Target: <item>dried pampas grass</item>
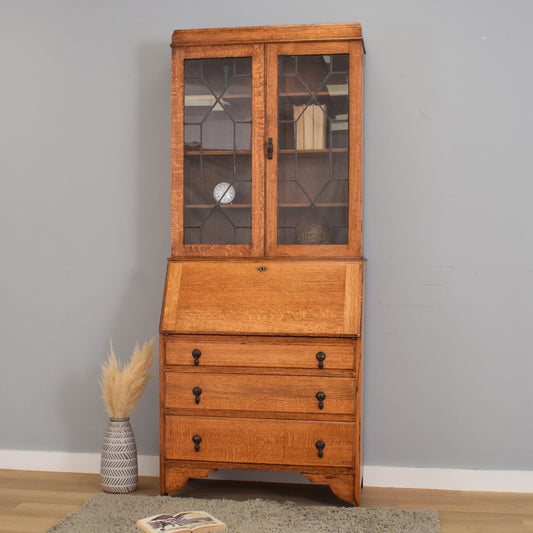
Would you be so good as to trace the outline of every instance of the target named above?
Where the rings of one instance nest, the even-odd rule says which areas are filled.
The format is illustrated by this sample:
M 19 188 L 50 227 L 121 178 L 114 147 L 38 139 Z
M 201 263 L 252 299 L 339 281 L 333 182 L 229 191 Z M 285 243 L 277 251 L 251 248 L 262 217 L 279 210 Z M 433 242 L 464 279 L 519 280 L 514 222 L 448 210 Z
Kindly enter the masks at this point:
M 152 376 L 149 371 L 154 359 L 154 338 L 143 344 L 142 348 L 136 343 L 129 363 L 124 366 L 118 361 L 110 341 L 110 351 L 107 362 L 102 364 L 102 378 L 99 382 L 106 411 L 110 417 L 115 419 L 128 418 L 144 391 L 147 383 Z

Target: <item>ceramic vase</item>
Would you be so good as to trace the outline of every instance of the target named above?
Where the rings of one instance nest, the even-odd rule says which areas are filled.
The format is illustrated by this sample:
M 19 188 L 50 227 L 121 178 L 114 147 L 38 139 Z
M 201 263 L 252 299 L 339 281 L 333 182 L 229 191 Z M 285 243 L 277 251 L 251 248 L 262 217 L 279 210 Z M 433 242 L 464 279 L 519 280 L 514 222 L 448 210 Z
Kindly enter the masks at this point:
M 101 484 L 104 491 L 112 493 L 127 493 L 133 491 L 137 487 L 138 477 L 138 459 L 135 439 L 129 418 L 117 419 L 110 418 L 104 440 L 101 458 Z

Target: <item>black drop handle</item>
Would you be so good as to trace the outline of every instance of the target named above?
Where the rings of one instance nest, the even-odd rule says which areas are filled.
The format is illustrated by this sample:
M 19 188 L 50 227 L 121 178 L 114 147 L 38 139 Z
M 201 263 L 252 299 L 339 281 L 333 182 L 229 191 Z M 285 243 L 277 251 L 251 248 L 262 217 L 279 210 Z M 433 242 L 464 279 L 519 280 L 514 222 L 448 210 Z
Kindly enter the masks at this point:
M 194 387 L 192 391 L 195 397 L 195 403 L 198 404 L 200 403 L 200 396 L 202 393 L 203 392 L 201 388 L 199 387 Z
M 200 444 L 202 440 L 201 436 L 197 434 L 192 437 L 192 440 L 194 444 L 194 448 L 195 452 L 198 452 L 200 448 Z
M 321 391 L 318 391 L 315 396 L 319 403 L 318 404 L 319 409 L 321 409 L 321 411 L 324 407 L 324 403 L 323 403 L 326 397 L 325 393 Z
M 318 361 L 318 367 L 319 369 L 323 369 L 324 368 L 324 364 L 323 361 L 325 360 L 326 356 L 327 355 L 323 352 L 321 351 L 316 354 L 316 358 Z
M 198 349 L 194 349 L 192 352 L 192 356 L 194 359 L 194 366 L 198 366 L 199 364 L 199 359 L 201 355 L 201 351 Z
M 323 451 L 325 447 L 325 442 L 321 440 L 317 440 L 319 441 L 316 441 L 315 446 L 317 448 L 318 452 L 318 457 L 321 458 L 323 457 Z

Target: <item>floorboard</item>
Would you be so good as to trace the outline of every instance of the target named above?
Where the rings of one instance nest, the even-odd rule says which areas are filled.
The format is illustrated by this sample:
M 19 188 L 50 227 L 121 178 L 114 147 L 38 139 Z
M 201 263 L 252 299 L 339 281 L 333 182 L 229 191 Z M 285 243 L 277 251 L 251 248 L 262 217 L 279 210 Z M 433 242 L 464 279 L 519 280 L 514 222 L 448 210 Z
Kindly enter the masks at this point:
M 362 506 L 420 509 L 433 508 L 439 511 L 442 533 L 533 533 L 533 494 L 498 493 L 367 487 L 363 489 Z M 0 470 L 0 533 L 43 533 L 67 514 L 75 510 L 88 498 L 101 491 L 99 474 L 87 474 L 9 470 Z M 306 505 L 343 505 L 342 501 L 336 498 L 326 486 L 303 484 L 242 482 L 204 479 L 191 481 L 179 492 L 179 496 L 200 497 L 221 497 L 238 499 L 257 498 L 270 498 L 279 501 L 291 500 Z M 158 477 L 139 477 L 139 487 L 134 494 L 157 495 L 159 488 Z

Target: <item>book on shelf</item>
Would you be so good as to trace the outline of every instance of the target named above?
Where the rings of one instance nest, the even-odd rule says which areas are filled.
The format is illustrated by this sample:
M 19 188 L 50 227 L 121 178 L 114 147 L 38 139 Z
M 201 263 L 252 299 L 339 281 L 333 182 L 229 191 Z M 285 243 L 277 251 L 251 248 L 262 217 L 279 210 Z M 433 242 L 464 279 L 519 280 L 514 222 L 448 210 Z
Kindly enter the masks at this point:
M 322 149 L 326 147 L 326 130 L 325 111 L 321 106 L 314 104 L 309 105 L 295 105 L 293 111 L 293 116 L 296 123 L 296 150 Z
M 136 527 L 147 533 L 211 533 L 226 530 L 226 525 L 222 522 L 208 513 L 201 511 L 185 511 L 173 515 L 169 514 L 160 514 L 141 519 L 136 522 Z
M 324 149 L 326 146 L 325 139 L 326 141 L 325 115 L 323 109 L 317 105 L 313 105 L 313 148 L 318 149 Z

